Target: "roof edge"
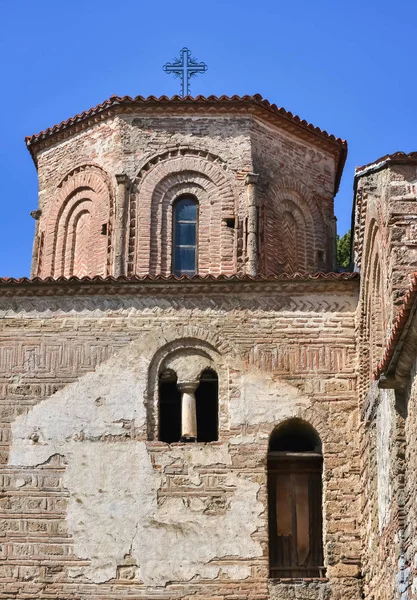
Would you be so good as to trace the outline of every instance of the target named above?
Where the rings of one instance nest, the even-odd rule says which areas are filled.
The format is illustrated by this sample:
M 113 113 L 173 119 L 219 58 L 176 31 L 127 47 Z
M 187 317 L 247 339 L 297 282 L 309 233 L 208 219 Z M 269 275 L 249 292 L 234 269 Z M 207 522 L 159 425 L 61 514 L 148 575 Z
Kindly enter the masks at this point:
M 417 151 L 406 153 L 402 151 L 397 151 L 397 152 L 390 154 L 385 155 L 370 163 L 360 167 L 355 167 L 355 179 L 360 177 L 383 169 L 389 164 L 413 163 L 417 164 Z
M 139 95 L 135 97 L 114 95 L 100 104 L 40 132 L 25 138 L 25 142 L 35 161 L 34 147 L 41 142 L 58 134 L 71 129 L 87 121 L 91 118 L 104 117 L 113 110 L 120 114 L 125 108 L 150 108 L 154 107 L 163 108 L 170 107 L 184 109 L 188 107 L 199 108 L 212 108 L 217 105 L 223 108 L 249 107 L 258 108 L 267 112 L 290 123 L 294 126 L 311 134 L 319 137 L 346 152 L 347 142 L 311 124 L 290 112 L 266 100 L 259 93 L 252 96 L 247 95 L 241 97 L 236 95 L 230 97 L 225 95 L 218 97 L 213 95 L 206 97 L 200 95 L 194 98 L 189 96 L 183 98 L 177 95 L 172 97 L 162 96 L 158 98 L 154 96 L 144 97 Z
M 225 289 L 231 292 L 235 290 L 242 294 L 243 289 L 252 292 L 259 286 L 266 289 L 272 285 L 274 289 L 281 284 L 285 286 L 311 284 L 357 285 L 359 278 L 358 273 L 318 273 L 310 274 L 296 273 L 292 275 L 275 275 L 250 277 L 246 275 L 194 276 L 137 276 L 129 277 L 123 276 L 116 278 L 109 276 L 57 278 L 0 278 L 0 297 L 52 295 L 65 295 L 84 294 L 91 295 L 104 293 L 117 294 L 163 293 L 169 287 L 169 293 L 198 293 L 219 292 L 224 293 Z

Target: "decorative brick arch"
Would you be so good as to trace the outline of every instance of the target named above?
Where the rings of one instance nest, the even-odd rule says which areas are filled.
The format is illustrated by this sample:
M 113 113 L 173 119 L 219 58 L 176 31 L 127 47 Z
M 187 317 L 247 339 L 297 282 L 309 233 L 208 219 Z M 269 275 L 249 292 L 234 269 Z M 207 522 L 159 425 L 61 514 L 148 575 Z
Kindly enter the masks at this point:
M 226 430 L 229 419 L 229 385 L 228 369 L 220 353 L 207 341 L 191 337 L 187 337 L 174 340 L 159 348 L 152 358 L 149 366 L 148 377 L 147 400 L 146 404 L 147 408 L 147 429 L 148 439 L 152 440 L 158 438 L 159 421 L 158 400 L 158 384 L 159 376 L 162 371 L 164 362 L 171 357 L 181 357 L 182 353 L 185 356 L 187 361 L 192 360 L 193 354 L 195 354 L 196 359 L 204 355 L 211 361 L 218 378 L 219 384 L 219 432 Z
M 236 272 L 236 247 L 235 230 L 227 226 L 227 219 L 234 219 L 236 215 L 236 195 L 232 178 L 215 160 L 193 153 L 189 154 L 184 151 L 180 156 L 169 156 L 145 165 L 136 178 L 136 188 L 131 206 L 131 221 L 134 225 L 129 246 L 129 272 L 143 275 L 147 273 L 169 275 L 171 270 L 172 220 L 172 205 L 176 198 L 184 194 L 191 194 L 197 199 L 199 207 L 198 248 L 198 274 L 230 274 Z
M 320 270 L 325 262 L 325 258 L 327 238 L 323 212 L 315 197 L 306 186 L 299 182 L 288 179 L 282 179 L 276 185 L 272 185 L 265 201 L 264 212 L 264 233 L 265 239 L 264 262 L 264 271 L 268 273 L 277 273 L 314 272 Z
M 314 428 L 321 441 L 323 457 L 325 457 L 327 453 L 326 444 L 334 439 L 334 427 L 328 423 L 320 407 L 315 408 L 312 402 L 310 405 L 303 407 L 298 407 L 293 414 L 284 417 L 282 420 L 272 423 L 269 434 L 268 439 L 269 440 L 274 431 L 285 423 L 294 419 L 299 420 Z
M 71 171 L 58 185 L 57 194 L 45 216 L 40 232 L 44 234 L 44 257 L 38 257 L 38 263 L 43 262 L 39 276 L 44 277 L 109 275 L 113 210 L 113 198 L 109 178 L 101 168 L 93 165 L 82 165 Z
M 387 259 L 382 242 L 381 229 L 377 221 L 378 217 L 372 216 L 368 222 L 362 270 L 363 291 L 362 302 L 362 317 L 363 325 L 361 329 L 362 355 L 362 374 L 364 382 L 368 380 L 382 356 L 385 340 L 385 330 L 387 326 L 387 322 L 383 281 L 386 276 L 384 265 Z

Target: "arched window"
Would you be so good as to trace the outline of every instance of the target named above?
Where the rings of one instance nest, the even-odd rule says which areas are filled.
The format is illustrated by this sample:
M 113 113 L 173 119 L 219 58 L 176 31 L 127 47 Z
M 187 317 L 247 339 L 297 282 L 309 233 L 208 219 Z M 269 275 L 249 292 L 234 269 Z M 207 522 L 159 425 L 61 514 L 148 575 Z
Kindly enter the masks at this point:
M 177 374 L 171 369 L 164 370 L 159 377 L 159 440 L 169 443 L 178 442 L 209 442 L 218 440 L 218 376 L 214 370 L 206 368 L 192 385 L 178 382 Z M 190 423 L 193 431 L 189 431 Z
M 312 427 L 299 419 L 291 419 L 276 429 L 271 436 L 268 457 L 269 554 L 270 578 L 307 578 L 324 576 L 322 529 L 322 458 L 320 437 Z
M 197 200 L 192 197 L 189 196 L 178 199 L 175 203 L 173 209 L 173 238 L 172 261 L 172 270 L 175 275 L 187 275 L 191 276 L 197 274 L 197 237 L 198 205 Z

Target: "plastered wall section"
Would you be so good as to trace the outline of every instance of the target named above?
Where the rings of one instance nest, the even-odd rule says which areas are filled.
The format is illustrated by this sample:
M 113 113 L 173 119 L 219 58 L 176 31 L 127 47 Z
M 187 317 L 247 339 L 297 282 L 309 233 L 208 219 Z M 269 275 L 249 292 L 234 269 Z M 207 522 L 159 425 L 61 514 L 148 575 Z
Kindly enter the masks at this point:
M 303 598 L 360 599 L 360 554 L 358 520 L 358 458 L 355 348 L 353 319 L 356 297 L 352 287 L 347 291 L 268 294 L 192 297 L 81 297 L 1 299 L 0 306 L 2 341 L 0 348 L 0 411 L 2 426 L 0 598 L 45 598 L 113 597 L 166 598 L 212 597 L 230 599 Z M 268 581 L 266 459 L 269 435 L 277 424 L 296 415 L 311 423 L 322 438 L 324 460 L 324 544 L 328 581 L 285 584 Z M 155 357 L 195 344 L 214 356 L 221 375 L 219 442 L 207 444 L 165 444 L 149 438 L 150 411 L 156 410 L 149 396 Z

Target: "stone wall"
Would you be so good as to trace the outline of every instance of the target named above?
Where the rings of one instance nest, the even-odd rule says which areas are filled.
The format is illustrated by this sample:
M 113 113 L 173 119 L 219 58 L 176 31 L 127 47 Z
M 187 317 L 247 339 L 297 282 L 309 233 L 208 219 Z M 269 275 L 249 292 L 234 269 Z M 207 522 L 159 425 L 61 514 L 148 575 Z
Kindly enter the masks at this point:
M 416 256 L 415 229 L 415 204 L 417 196 L 417 173 L 415 161 L 405 155 L 399 157 L 383 160 L 358 171 L 356 181 L 355 240 L 355 263 L 361 270 L 361 288 L 357 316 L 357 335 L 359 355 L 359 400 L 361 412 L 361 477 L 363 493 L 362 504 L 362 549 L 365 598 L 391 599 L 396 597 L 409 598 L 410 578 L 407 532 L 413 524 L 412 510 L 404 504 L 408 479 L 413 480 L 414 463 L 411 457 L 414 445 L 409 436 L 410 448 L 406 443 L 406 434 L 413 420 L 407 415 L 404 385 L 391 384 L 373 380 L 377 366 L 383 355 L 388 336 L 415 267 Z
M 2 425 L 2 553 L 0 598 L 89 598 L 104 597 L 257 599 L 276 598 L 359 600 L 359 476 L 354 325 L 356 281 L 319 281 L 236 284 L 227 291 L 211 283 L 200 292 L 196 284 L 154 285 L 151 294 L 139 286 L 127 296 L 120 286 L 91 297 L 86 284 L 67 297 L 56 283 L 51 296 L 0 298 L 2 341 L 0 348 L 0 405 Z M 309 582 L 281 582 L 268 579 L 266 460 L 269 436 L 278 424 L 295 415 L 312 424 L 322 439 L 324 460 L 323 491 L 324 546 L 328 580 Z M 220 386 L 220 425 L 218 442 L 168 445 L 154 438 L 148 425 L 155 416 L 155 378 L 166 357 L 183 350 L 205 352 L 218 367 Z

